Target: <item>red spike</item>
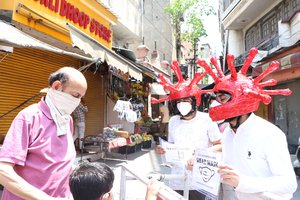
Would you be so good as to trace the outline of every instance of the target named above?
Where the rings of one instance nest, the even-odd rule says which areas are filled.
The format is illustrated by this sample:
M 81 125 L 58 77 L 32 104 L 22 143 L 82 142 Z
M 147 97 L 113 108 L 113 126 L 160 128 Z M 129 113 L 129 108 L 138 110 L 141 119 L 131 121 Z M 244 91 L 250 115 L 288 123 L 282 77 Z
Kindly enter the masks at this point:
M 166 81 L 166 80 L 162 74 L 158 74 L 158 78 L 159 77 L 161 81 L 160 84 L 164 86 L 165 88 L 166 89 L 170 91 L 173 91 L 174 92 L 178 90 L 174 87 L 176 86 L 174 86 L 170 83 Z
M 199 59 L 198 61 L 197 59 L 197 64 L 203 67 L 208 74 L 211 75 L 211 76 L 217 84 L 218 81 L 219 83 L 219 77 L 216 76 L 209 65 L 207 64 L 205 60 Z
M 273 86 L 277 84 L 277 81 L 275 79 L 271 79 L 269 80 L 258 84 L 259 87 L 262 88 L 268 86 Z
M 269 104 L 272 100 L 272 98 L 268 95 L 260 94 L 260 97 L 263 103 L 265 104 Z
M 166 101 L 170 100 L 169 99 L 169 97 L 158 99 L 157 99 L 153 97 L 151 99 L 151 104 L 155 104 L 160 103 Z
M 256 48 L 252 48 L 250 51 L 248 56 L 244 62 L 244 63 L 240 71 L 243 75 L 246 75 L 247 71 L 249 67 L 256 55 L 257 55 L 258 51 Z
M 228 53 L 227 58 L 228 67 L 231 73 L 231 77 L 235 80 L 237 80 L 237 74 L 234 64 L 234 56 L 230 54 L 229 55 Z
M 218 64 L 217 59 L 214 57 L 213 57 L 209 60 L 211 60 L 211 62 L 215 67 L 218 73 L 220 78 L 224 77 L 224 73 L 222 72 L 221 68 Z
M 169 83 L 165 78 L 163 75 L 164 74 L 158 74 L 158 78 L 160 79 L 163 84 Z
M 189 87 L 193 87 L 193 85 L 197 85 L 200 80 L 207 74 L 206 72 L 202 73 L 197 72 L 194 77 L 193 79 L 188 86 Z
M 292 94 L 292 91 L 289 89 L 280 89 L 276 90 L 263 90 L 264 95 L 265 94 L 272 95 L 280 95 L 278 94 L 282 95 L 287 96 Z
M 277 61 L 273 61 L 269 66 L 264 72 L 254 79 L 254 84 L 257 84 L 259 82 L 265 77 L 269 74 L 278 69 L 280 65 L 281 64 Z
M 177 78 L 179 83 L 182 83 L 184 81 L 182 75 L 179 65 L 178 61 L 173 61 L 170 67 L 171 67 L 171 68 L 174 72 Z
M 251 90 L 247 92 L 248 95 L 253 97 L 256 98 L 260 98 L 264 104 L 269 104 L 271 102 L 272 98 L 270 96 L 263 94 L 259 94 L 259 93 L 255 91 L 251 91 Z

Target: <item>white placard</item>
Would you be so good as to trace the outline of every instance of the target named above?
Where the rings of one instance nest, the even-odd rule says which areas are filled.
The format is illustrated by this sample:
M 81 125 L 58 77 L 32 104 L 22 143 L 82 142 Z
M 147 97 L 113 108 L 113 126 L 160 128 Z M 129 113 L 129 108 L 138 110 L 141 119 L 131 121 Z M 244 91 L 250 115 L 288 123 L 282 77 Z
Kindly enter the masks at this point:
M 221 159 L 221 153 L 210 151 L 212 150 L 204 149 L 197 149 L 195 152 L 194 164 L 193 169 L 193 187 L 200 192 L 214 199 L 217 199 L 218 197 L 220 182 L 220 176 L 217 171 L 218 169 L 218 164 L 220 163 Z
M 168 142 L 160 138 L 159 137 L 159 142 L 161 147 L 165 150 L 164 159 L 165 157 L 165 162 L 170 163 L 186 163 L 187 160 L 192 158 L 192 156 L 193 150 L 189 147 L 185 147 L 176 145 Z

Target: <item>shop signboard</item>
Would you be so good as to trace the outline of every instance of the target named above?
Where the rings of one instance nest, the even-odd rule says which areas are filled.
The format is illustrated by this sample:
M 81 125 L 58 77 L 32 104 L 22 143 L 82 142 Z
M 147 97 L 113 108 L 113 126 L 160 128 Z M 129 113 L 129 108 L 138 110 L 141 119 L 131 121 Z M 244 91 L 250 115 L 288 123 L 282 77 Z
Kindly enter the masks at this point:
M 15 21 L 54 37 L 67 43 L 71 43 L 69 32 L 66 26 L 66 22 L 73 25 L 80 30 L 98 41 L 106 47 L 111 48 L 112 38 L 112 32 L 110 28 L 110 24 L 115 24 L 117 20 L 116 16 L 110 12 L 97 1 L 90 1 L 84 0 L 80 1 L 72 0 L 14 0 L 14 5 L 10 4 L 13 15 L 12 19 Z M 8 5 L 1 5 L 0 9 L 7 8 L 9 3 L 5 3 Z

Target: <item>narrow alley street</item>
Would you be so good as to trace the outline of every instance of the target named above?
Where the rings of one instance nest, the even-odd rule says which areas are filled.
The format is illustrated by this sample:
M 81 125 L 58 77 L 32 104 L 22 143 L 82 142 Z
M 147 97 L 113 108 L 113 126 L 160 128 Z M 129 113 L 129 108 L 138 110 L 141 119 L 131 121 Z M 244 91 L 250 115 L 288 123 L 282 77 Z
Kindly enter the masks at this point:
M 155 144 L 152 144 L 152 149 L 142 149 L 142 151 L 139 151 L 132 154 L 128 154 L 127 158 L 125 158 L 125 155 L 117 154 L 113 154 L 113 157 L 108 157 L 108 159 L 93 160 L 92 162 L 103 162 L 110 166 L 113 170 L 115 174 L 115 178 L 113 191 L 115 200 L 120 200 L 121 166 L 123 165 L 143 178 L 147 178 L 150 173 L 164 174 L 168 174 L 171 170 L 167 167 L 159 166 L 162 162 L 161 157 L 156 154 L 154 148 Z M 146 192 L 146 185 L 141 182 L 128 174 L 125 175 L 133 178 L 126 181 L 126 200 L 144 200 Z M 300 199 L 300 188 L 298 187 L 296 191 L 292 200 L 296 200 Z M 300 183 L 300 178 L 298 176 L 297 180 L 298 186 Z M 80 156 L 78 156 L 76 161 L 80 161 Z M 84 157 L 83 158 L 83 162 L 88 162 Z M 98 155 L 96 156 L 92 156 L 92 158 L 96 159 Z M 0 197 L 2 192 L 0 191 Z
M 160 165 L 162 162 L 161 157 L 156 154 L 154 148 L 155 144 L 152 144 L 152 149 L 142 149 L 142 151 L 136 152 L 132 154 L 128 154 L 127 159 L 124 159 L 125 157 L 119 155 L 117 156 L 113 156 L 117 159 L 99 160 L 94 161 L 97 162 L 103 162 L 107 164 L 114 169 L 115 176 L 114 189 L 113 187 L 114 193 L 114 199 L 120 199 L 120 188 L 121 170 L 121 166 L 124 165 L 129 169 L 144 178 L 150 173 L 166 174 L 170 173 L 170 169 L 168 167 L 164 167 Z M 126 180 L 126 200 L 144 200 L 146 192 L 146 185 L 137 180 Z M 296 191 L 292 200 L 296 200 L 300 199 L 300 188 L 298 187 Z M 298 186 L 300 183 L 300 178 L 297 176 L 297 180 Z M 125 160 L 118 160 L 119 157 Z

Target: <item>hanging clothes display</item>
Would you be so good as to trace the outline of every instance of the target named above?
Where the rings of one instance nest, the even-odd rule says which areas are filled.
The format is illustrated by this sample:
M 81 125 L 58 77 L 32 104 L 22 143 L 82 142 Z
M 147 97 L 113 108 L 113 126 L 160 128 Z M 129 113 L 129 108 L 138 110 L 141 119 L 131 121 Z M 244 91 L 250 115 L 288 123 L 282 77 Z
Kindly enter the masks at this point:
M 115 105 L 113 109 L 113 110 L 118 112 L 118 118 L 121 119 L 125 119 L 129 122 L 134 122 L 138 120 L 137 112 L 133 110 L 133 108 L 132 104 L 128 101 L 118 100 Z

